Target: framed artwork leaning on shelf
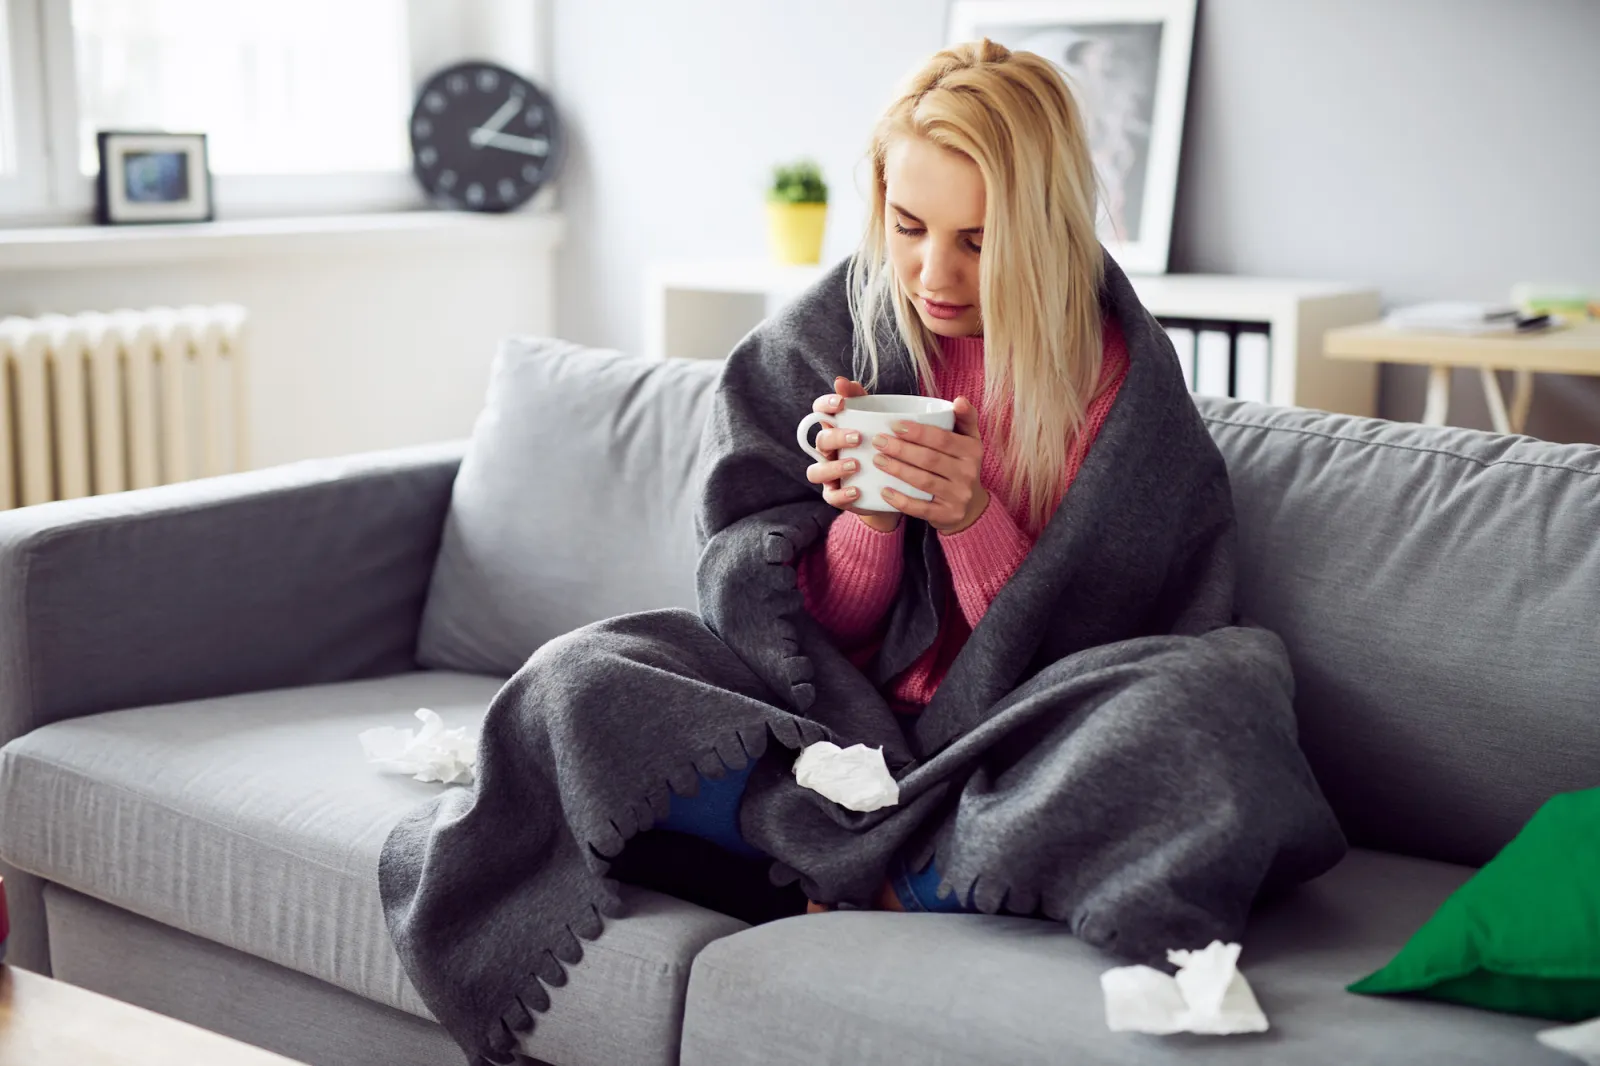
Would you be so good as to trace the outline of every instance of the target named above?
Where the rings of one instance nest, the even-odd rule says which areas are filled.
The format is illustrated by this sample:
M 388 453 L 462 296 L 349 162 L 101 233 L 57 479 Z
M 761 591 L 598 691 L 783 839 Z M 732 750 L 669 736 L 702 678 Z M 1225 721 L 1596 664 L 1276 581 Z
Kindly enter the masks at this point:
M 214 214 L 206 135 L 161 132 L 102 131 L 97 134 L 99 169 L 96 184 L 96 222 L 104 224 L 192 222 L 212 220 Z
M 1088 129 L 1101 197 L 1099 236 L 1116 261 L 1130 274 L 1164 274 L 1167 266 L 1197 0 L 957 0 L 951 5 L 946 36 L 950 44 L 986 37 L 1012 50 L 1039 53 L 1061 70 L 1075 94 Z

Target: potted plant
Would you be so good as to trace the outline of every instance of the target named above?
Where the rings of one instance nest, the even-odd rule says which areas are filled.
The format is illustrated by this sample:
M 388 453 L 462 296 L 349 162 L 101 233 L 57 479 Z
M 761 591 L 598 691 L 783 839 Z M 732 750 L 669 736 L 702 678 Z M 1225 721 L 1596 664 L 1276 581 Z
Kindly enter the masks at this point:
M 778 262 L 788 264 L 814 264 L 820 261 L 826 214 L 827 188 L 817 163 L 802 159 L 794 163 L 775 167 L 768 197 L 769 240 L 774 257 Z

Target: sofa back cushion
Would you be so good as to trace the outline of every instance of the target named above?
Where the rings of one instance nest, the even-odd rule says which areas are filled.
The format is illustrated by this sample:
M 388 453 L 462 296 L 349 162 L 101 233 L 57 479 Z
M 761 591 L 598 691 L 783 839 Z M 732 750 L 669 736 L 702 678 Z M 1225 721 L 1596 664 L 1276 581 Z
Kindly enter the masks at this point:
M 1600 448 L 1197 397 L 1196 401 L 1228 463 L 1239 522 L 1239 610 L 1283 637 L 1294 666 L 1302 745 L 1348 835 L 1358 845 L 1469 864 L 1486 862 L 1553 793 L 1596 785 L 1600 771 Z M 457 477 L 421 626 L 418 657 L 423 666 L 509 675 L 544 641 L 603 617 L 663 607 L 694 607 L 696 468 L 700 437 L 720 363 L 645 360 L 551 339 L 509 340 L 497 357 L 486 404 Z
M 509 676 L 546 640 L 594 621 L 626 613 L 666 607 L 694 608 L 697 550 L 692 520 L 698 497 L 692 484 L 700 437 L 720 363 L 638 358 L 546 338 L 515 338 L 504 343 L 493 366 L 487 398 L 458 473 L 421 622 L 417 658 L 423 666 Z
M 1504 846 L 1549 795 L 1600 783 L 1600 448 L 1199 397 L 1198 404 L 1228 463 L 1239 522 L 1239 610 L 1283 637 L 1293 661 L 1302 746 L 1353 844 L 1478 865 Z

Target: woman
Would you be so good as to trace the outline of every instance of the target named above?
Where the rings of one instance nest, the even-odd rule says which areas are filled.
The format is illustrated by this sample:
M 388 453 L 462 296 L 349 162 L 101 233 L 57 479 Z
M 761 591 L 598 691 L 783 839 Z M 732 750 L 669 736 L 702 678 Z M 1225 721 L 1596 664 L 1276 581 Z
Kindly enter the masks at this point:
M 943 52 L 914 76 L 880 120 L 871 140 L 872 197 L 867 228 L 849 288 L 860 346 L 874 365 L 880 357 L 869 323 L 890 308 L 926 393 L 955 401 L 956 431 L 907 423 L 897 439 L 879 440 L 879 467 L 933 496 L 926 502 L 885 489 L 893 514 L 860 508 L 859 490 L 846 485 L 856 465 L 835 455 L 860 437 L 827 425 L 816 445 L 831 457 L 806 471 L 829 505 L 852 514 L 831 524 L 826 542 L 808 554 L 798 572 L 806 607 L 858 666 L 871 658 L 901 580 L 906 518 L 934 529 L 954 581 L 935 643 L 888 688 L 892 707 L 910 715 L 925 706 L 991 601 L 1019 566 L 1076 475 L 1127 371 L 1127 352 L 1115 320 L 1103 320 L 1098 295 L 1104 272 L 1094 228 L 1095 184 L 1084 123 L 1064 79 L 1047 60 L 984 41 Z M 664 826 L 738 848 L 734 831 L 742 774 L 678 801 Z M 884 909 L 960 909 L 935 895 L 940 878 L 932 864 L 914 878 L 902 870 L 875 900 Z M 824 416 L 839 411 L 847 397 L 868 395 L 863 385 L 841 376 L 813 408 Z
M 1342 856 L 1344 841 L 1295 742 L 1290 665 L 1280 640 L 1234 619 L 1233 510 L 1225 466 L 1185 387 L 1171 344 L 1093 237 L 1094 188 L 1081 121 L 1063 81 L 1044 60 L 985 41 L 942 51 L 914 76 L 873 137 L 873 217 L 863 248 L 740 343 L 724 364 L 703 439 L 698 611 L 658 610 L 601 621 L 544 644 L 493 699 L 480 736 L 475 789 L 452 789 L 410 814 L 388 836 L 380 865 L 381 895 L 398 954 L 424 1002 L 469 1053 L 504 1061 L 608 916 L 624 915 L 613 866 L 653 840 L 697 838 L 754 862 L 775 884 L 797 884 L 813 907 L 962 909 L 1052 918 L 1112 957 L 1164 966 L 1167 950 L 1237 939 L 1259 891 L 1320 874 Z M 823 430 L 827 459 L 807 470 L 795 451 L 794 428 L 809 406 L 827 413 L 866 388 L 882 393 L 930 392 L 956 399 L 956 431 L 909 427 L 880 445 L 886 470 L 931 493 L 927 502 L 889 494 L 890 515 L 864 513 L 836 453 L 841 431 Z M 870 812 L 851 810 L 796 782 L 795 753 L 820 741 L 877 748 L 896 780 L 899 802 Z

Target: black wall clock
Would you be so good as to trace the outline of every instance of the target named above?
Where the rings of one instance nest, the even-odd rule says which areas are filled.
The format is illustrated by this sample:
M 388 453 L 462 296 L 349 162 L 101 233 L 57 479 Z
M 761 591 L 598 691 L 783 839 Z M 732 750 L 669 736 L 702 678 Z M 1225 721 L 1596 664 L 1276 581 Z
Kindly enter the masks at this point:
M 508 211 L 523 204 L 557 173 L 563 156 L 563 140 L 558 116 L 549 98 L 530 81 L 494 63 L 470 61 L 453 65 L 430 77 L 420 90 L 409 122 L 414 174 L 431 199 L 441 206 L 493 212 Z

